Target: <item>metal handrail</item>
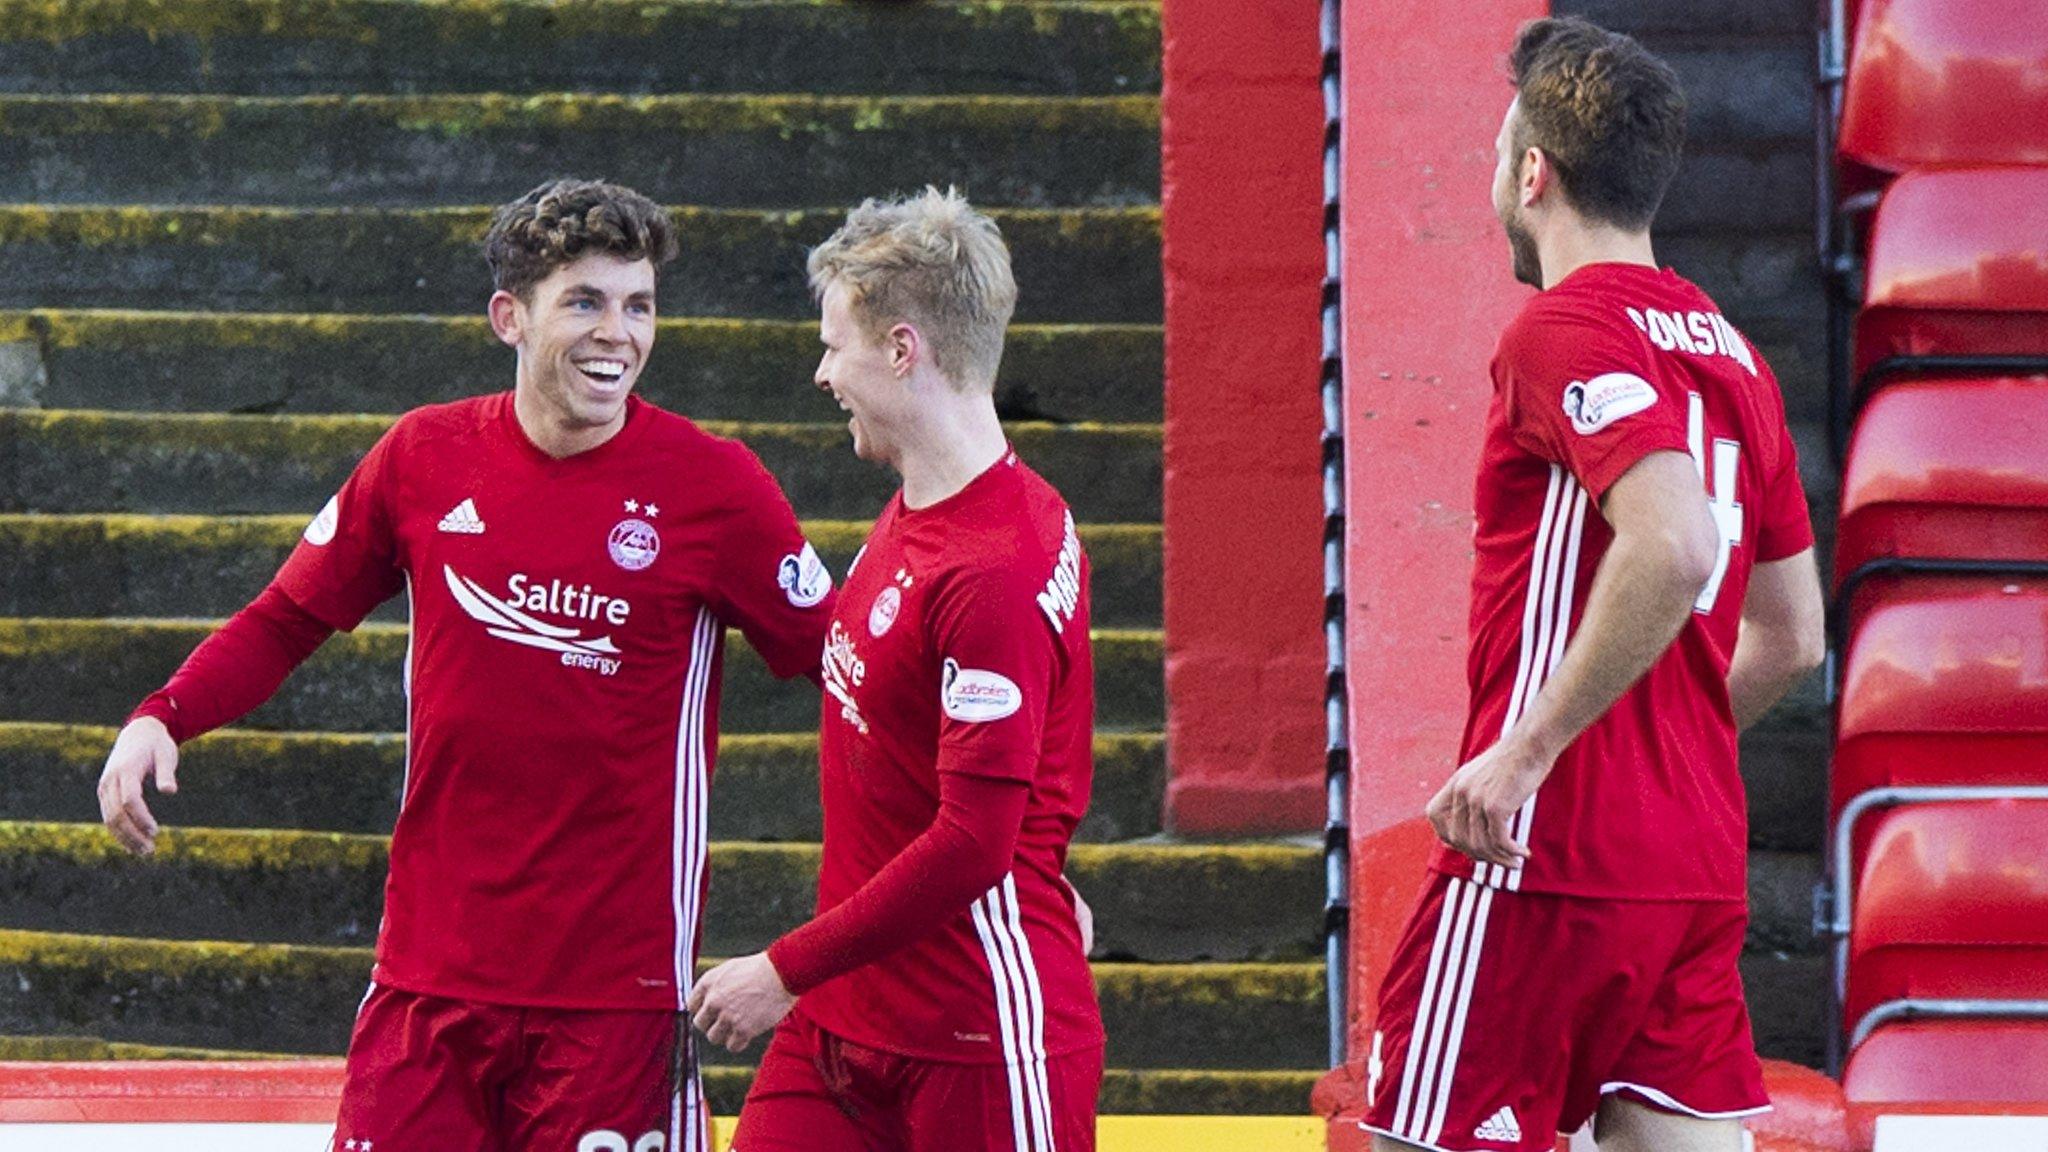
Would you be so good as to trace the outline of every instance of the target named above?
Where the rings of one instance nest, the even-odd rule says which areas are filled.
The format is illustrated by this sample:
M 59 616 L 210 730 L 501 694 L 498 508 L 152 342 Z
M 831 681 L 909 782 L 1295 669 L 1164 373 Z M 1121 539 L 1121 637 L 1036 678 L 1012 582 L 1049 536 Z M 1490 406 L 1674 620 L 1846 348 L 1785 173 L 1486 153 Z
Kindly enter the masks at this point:
M 1884 1002 L 1863 1015 L 1848 1048 L 1853 1053 L 1879 1027 L 1894 1021 L 1926 1018 L 1945 1019 L 2001 1019 L 2048 1020 L 2048 1000 L 2010 1000 L 1906 998 Z
M 1323 411 L 1322 454 L 1323 459 L 1326 674 L 1326 785 L 1324 930 L 1330 1067 L 1341 1067 L 1348 1058 L 1349 1000 L 1350 759 L 1345 616 L 1346 597 L 1343 390 L 1341 289 L 1341 0 L 1323 0 L 1320 23 L 1321 83 L 1325 113 L 1323 145 L 1323 230 L 1326 264 L 1322 293 L 1322 355 L 1319 376 Z
M 1844 1054 L 1841 1041 L 1841 1014 L 1846 1000 L 1848 959 L 1853 908 L 1853 854 L 1855 829 L 1864 815 L 1880 807 L 1989 800 L 2048 800 L 2048 785 L 1923 786 L 1878 788 L 1859 793 L 1843 809 L 1837 819 L 1825 886 L 1826 898 L 1825 916 L 1816 916 L 1816 931 L 1829 941 L 1832 956 L 1827 1045 L 1828 1068 L 1831 1074 L 1839 1075 Z

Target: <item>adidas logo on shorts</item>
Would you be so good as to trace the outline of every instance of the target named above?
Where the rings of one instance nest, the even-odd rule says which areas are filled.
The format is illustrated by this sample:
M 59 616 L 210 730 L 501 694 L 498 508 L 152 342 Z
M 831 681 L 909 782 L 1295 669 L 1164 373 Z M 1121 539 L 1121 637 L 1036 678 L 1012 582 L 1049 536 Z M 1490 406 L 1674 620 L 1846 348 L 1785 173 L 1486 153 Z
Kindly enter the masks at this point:
M 1511 1108 L 1503 1107 L 1474 1130 L 1474 1137 L 1481 1140 L 1500 1142 L 1519 1143 L 1523 1136 L 1516 1117 Z
M 465 499 L 440 520 L 438 527 L 440 531 L 446 533 L 479 535 L 485 533 L 485 525 L 480 518 L 472 499 Z

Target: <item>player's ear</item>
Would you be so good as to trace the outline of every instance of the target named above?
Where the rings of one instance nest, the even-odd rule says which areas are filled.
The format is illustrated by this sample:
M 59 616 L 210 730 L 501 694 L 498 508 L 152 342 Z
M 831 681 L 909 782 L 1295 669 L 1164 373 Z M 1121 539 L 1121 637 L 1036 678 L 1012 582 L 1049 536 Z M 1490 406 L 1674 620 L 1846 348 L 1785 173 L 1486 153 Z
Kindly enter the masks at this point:
M 494 333 L 506 345 L 515 347 L 520 343 L 526 318 L 524 305 L 514 294 L 501 290 L 492 295 L 487 305 L 487 314 Z
M 901 323 L 892 327 L 886 337 L 887 349 L 892 370 L 899 379 L 907 377 L 924 352 L 921 333 L 911 324 Z
M 1522 207 L 1530 207 L 1550 189 L 1555 180 L 1555 172 L 1551 161 L 1547 154 L 1537 147 L 1532 146 L 1526 149 L 1521 160 L 1516 194 Z

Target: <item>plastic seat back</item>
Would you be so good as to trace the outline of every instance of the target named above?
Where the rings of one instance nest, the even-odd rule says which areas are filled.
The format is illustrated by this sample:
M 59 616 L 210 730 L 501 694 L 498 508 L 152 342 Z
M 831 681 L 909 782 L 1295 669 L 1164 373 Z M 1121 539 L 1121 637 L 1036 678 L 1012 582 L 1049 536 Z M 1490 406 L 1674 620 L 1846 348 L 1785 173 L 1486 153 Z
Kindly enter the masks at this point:
M 2048 1021 L 1930 1020 L 1897 1022 L 1878 1028 L 1850 1057 L 1843 1071 L 1843 1088 L 1850 1105 L 1935 1103 L 1968 1104 L 2037 1104 L 2048 1099 Z
M 1873 395 L 1858 419 L 1846 458 L 1836 553 L 1837 582 L 1872 560 L 1897 557 L 2048 561 L 2048 376 L 1926 380 L 1894 384 Z
M 1905 356 L 2005 355 L 2048 356 L 2048 167 L 1908 172 L 1886 191 L 1871 230 L 1864 306 L 1856 319 L 1851 378 L 1862 388 L 1869 369 L 1890 358 Z
M 2048 135 L 2040 129 L 2048 120 L 2048 23 L 2027 0 L 1867 0 L 1854 18 L 1839 145 L 1845 159 L 1883 172 L 1902 173 L 1915 168 L 1995 164 L 2048 164 Z
M 1909 805 L 1871 815 L 1871 838 L 1857 865 L 1843 1019 L 1850 1030 L 1879 1004 L 1903 999 L 2048 1000 L 2048 801 L 1986 800 Z
M 1894 786 L 2048 784 L 2048 580 L 2008 581 L 1976 578 L 1920 577 L 1869 583 L 1858 595 L 1843 660 L 1828 826 L 1832 829 L 1843 806 L 1858 793 Z

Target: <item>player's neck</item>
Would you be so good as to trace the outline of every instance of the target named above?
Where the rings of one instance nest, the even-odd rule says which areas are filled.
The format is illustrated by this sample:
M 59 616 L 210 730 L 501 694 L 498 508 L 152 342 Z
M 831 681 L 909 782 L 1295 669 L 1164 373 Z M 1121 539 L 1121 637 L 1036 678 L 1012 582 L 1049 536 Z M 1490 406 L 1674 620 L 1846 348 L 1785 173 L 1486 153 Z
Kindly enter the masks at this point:
M 515 388 L 513 399 L 514 413 L 522 432 L 533 445 L 549 457 L 559 460 L 592 450 L 608 442 L 622 430 L 627 420 L 623 406 L 615 419 L 603 425 L 578 425 L 566 421 L 560 412 L 555 411 L 525 388 Z
M 1538 252 L 1544 289 L 1549 289 L 1577 270 L 1591 264 L 1602 263 L 1636 264 L 1654 269 L 1657 265 L 1649 231 L 1630 232 L 1608 227 L 1580 225 L 1573 227 L 1561 227 L 1538 239 Z
M 917 427 L 905 439 L 897 458 L 905 506 L 913 510 L 927 508 L 955 495 L 1003 457 L 1008 448 L 1007 439 L 989 394 L 951 395 L 925 409 Z

